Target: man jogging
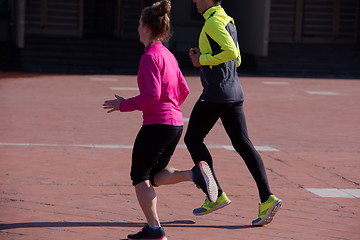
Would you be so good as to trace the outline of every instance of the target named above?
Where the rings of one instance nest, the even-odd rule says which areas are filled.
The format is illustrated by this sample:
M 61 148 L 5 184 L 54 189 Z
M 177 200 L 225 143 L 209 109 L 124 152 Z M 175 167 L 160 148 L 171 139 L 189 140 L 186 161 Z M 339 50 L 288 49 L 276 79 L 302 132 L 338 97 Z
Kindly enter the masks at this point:
M 189 54 L 192 62 L 195 67 L 200 67 L 201 81 L 204 89 L 199 99 L 196 103 L 191 114 L 187 131 L 184 139 L 187 147 L 195 164 L 201 161 L 206 161 L 214 172 L 212 157 L 204 143 L 204 139 L 213 127 L 219 118 L 220 118 L 227 133 L 231 140 L 233 146 L 245 162 L 257 185 L 260 197 L 259 212 L 258 217 L 251 222 L 255 226 L 261 226 L 270 223 L 273 217 L 280 207 L 282 201 L 274 196 L 270 190 L 263 162 L 259 154 L 255 149 L 248 136 L 243 106 L 244 99 L 243 90 L 238 78 L 237 69 L 240 65 L 241 59 L 237 36 L 237 31 L 233 19 L 225 13 L 224 9 L 220 5 L 222 0 L 192 0 L 197 6 L 198 11 L 206 19 L 199 38 L 199 48 L 191 48 Z M 218 200 L 214 203 L 207 198 L 201 207 L 193 210 L 194 215 L 204 215 L 221 208 L 231 203 L 231 202 L 221 188 L 214 174 L 218 187 Z

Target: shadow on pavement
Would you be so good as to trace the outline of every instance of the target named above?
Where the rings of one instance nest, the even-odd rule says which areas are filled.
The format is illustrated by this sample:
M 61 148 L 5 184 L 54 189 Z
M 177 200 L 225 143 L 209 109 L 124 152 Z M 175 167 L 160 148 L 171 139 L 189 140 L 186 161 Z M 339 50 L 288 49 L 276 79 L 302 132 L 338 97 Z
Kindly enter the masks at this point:
M 130 227 L 139 228 L 143 227 L 144 223 L 128 222 L 29 222 L 27 223 L 18 223 L 0 224 L 0 230 L 12 229 L 23 228 L 45 228 L 52 227 L 56 228 L 69 227 Z M 244 229 L 254 227 L 250 225 L 196 225 L 196 222 L 189 220 L 177 220 L 179 221 L 161 222 L 162 226 L 166 227 L 189 228 L 207 228 L 228 229 Z

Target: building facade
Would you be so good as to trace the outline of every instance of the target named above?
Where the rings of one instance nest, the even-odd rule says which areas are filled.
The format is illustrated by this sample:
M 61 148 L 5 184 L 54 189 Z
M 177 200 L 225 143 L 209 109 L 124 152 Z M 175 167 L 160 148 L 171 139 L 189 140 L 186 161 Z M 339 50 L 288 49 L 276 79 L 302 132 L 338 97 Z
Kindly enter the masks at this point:
M 238 29 L 241 52 L 255 56 L 267 56 L 269 44 L 274 43 L 299 44 L 312 44 L 316 43 L 345 45 L 346 44 L 359 44 L 360 35 L 359 0 L 223 0 L 222 5 L 230 16 L 234 18 Z M 138 41 L 137 28 L 140 12 L 143 7 L 152 4 L 152 0 L 8 0 L 0 0 L 0 42 L 3 46 L 10 42 L 20 50 L 27 47 L 27 39 L 34 36 L 38 38 L 47 37 L 94 39 L 114 38 L 120 41 Z M 187 52 L 190 47 L 196 46 L 199 33 L 204 20 L 197 12 L 195 4 L 190 0 L 172 0 L 173 7 L 171 12 L 173 36 L 168 44 L 169 48 L 175 52 Z

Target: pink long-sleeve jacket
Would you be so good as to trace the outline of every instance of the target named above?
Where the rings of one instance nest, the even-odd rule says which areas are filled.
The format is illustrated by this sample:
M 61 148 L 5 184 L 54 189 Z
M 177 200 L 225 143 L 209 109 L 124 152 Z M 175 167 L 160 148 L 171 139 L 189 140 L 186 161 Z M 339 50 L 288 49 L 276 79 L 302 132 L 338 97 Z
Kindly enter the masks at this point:
M 128 99 L 124 99 L 120 104 L 119 108 L 121 112 L 125 112 L 138 110 L 143 112 L 143 125 L 156 124 L 161 124 L 177 126 L 183 126 L 183 118 L 180 106 L 185 100 L 189 93 L 189 88 L 174 56 L 159 40 L 155 42 L 151 43 L 145 48 L 145 54 L 141 57 L 137 80 L 140 93 L 139 95 Z

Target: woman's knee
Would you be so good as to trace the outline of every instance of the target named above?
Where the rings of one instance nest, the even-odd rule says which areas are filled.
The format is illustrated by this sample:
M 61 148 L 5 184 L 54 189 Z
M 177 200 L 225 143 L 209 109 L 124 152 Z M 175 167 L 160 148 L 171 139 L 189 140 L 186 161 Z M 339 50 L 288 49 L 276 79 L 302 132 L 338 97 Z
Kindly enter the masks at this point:
M 149 171 L 140 171 L 140 170 L 133 167 L 132 168 L 130 174 L 130 178 L 132 182 L 133 187 L 134 186 L 138 184 L 147 180 L 150 180 L 150 175 Z

